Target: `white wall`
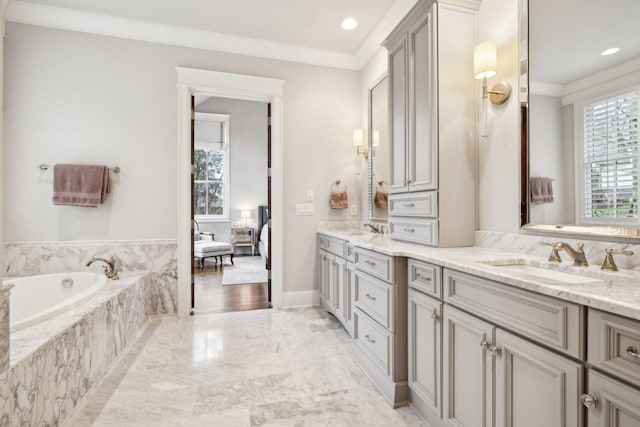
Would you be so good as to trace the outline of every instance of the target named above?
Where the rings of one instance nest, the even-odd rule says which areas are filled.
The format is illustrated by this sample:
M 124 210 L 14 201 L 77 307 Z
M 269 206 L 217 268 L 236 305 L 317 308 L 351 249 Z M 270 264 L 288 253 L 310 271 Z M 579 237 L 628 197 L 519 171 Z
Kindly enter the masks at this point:
M 519 154 L 520 144 L 518 86 L 518 2 L 514 0 L 483 0 L 479 13 L 479 27 L 478 42 L 488 40 L 497 42 L 498 52 L 498 72 L 496 76 L 489 79 L 489 87 L 496 83 L 504 80 L 512 85 L 512 96 L 502 105 L 489 104 L 488 115 L 488 130 L 489 140 L 485 143 L 479 143 L 478 152 L 479 230 L 515 232 L 519 229 L 520 201 L 519 177 L 520 171 Z M 478 99 L 480 100 L 482 82 L 478 81 Z
M 331 181 L 339 177 L 345 181 L 357 199 L 359 189 L 355 184 L 357 174 L 351 142 L 351 130 L 360 126 L 362 111 L 359 72 L 160 45 L 9 23 L 5 62 L 5 156 L 3 167 L 5 181 L 4 238 L 9 241 L 145 239 L 150 238 L 175 238 L 177 231 L 177 95 L 175 66 L 179 66 L 284 79 L 283 117 L 284 161 L 284 291 L 312 290 L 316 245 L 316 221 L 329 218 L 349 218 L 348 212 L 329 212 L 328 197 Z M 102 162 L 122 168 L 106 205 L 93 209 L 52 206 L 51 201 L 51 172 L 42 174 L 34 166 L 39 163 L 76 162 Z M 308 189 L 316 191 L 316 216 L 295 216 L 295 204 L 304 202 Z
M 240 222 L 244 225 L 244 219 L 240 221 L 240 214 L 242 210 L 249 210 L 252 217 L 246 221 L 248 225 L 257 228 L 258 222 L 258 205 L 267 205 L 267 104 L 259 102 L 220 98 L 211 98 L 196 107 L 196 111 L 201 112 L 225 114 L 230 114 L 229 135 L 229 222 L 200 222 L 200 230 L 214 232 L 216 240 L 230 242 L 230 227 L 233 222 Z

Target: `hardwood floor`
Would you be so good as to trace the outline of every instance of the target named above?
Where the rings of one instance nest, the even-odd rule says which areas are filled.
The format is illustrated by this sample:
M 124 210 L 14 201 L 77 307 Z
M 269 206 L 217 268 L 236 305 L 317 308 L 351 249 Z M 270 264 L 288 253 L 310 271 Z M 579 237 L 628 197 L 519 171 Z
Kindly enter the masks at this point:
M 267 283 L 253 283 L 222 286 L 222 281 L 224 265 L 217 264 L 210 260 L 205 262 L 204 270 L 200 270 L 196 261 L 194 265 L 195 305 L 194 314 L 209 313 L 217 313 L 234 311 L 251 310 L 269 308 L 269 304 L 267 300 Z M 225 256 L 225 262 L 228 263 L 227 259 Z

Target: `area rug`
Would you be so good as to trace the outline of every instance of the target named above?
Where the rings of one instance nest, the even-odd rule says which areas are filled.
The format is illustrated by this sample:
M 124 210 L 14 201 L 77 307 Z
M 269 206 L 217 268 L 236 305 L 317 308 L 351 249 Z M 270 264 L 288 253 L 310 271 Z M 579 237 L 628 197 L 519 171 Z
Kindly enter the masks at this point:
M 223 274 L 222 285 L 229 285 L 253 283 L 264 283 L 268 281 L 268 276 L 264 262 L 260 256 L 255 256 L 247 257 L 234 257 L 234 265 L 225 264 L 223 268 Z

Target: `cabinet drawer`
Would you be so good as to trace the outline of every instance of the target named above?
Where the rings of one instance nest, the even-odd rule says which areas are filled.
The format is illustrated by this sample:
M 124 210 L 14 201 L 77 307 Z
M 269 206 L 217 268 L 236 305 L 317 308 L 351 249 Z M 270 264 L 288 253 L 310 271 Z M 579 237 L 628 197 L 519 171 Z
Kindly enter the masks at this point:
M 489 320 L 505 328 L 580 359 L 584 359 L 584 312 L 579 305 L 477 277 L 451 270 L 445 269 L 443 275 L 444 279 L 443 290 L 445 302 L 485 319 Z
M 320 248 L 324 249 L 329 252 L 340 257 L 345 258 L 346 252 L 347 242 L 343 240 L 328 236 L 320 234 L 318 238 L 319 238 L 319 242 Z
M 391 376 L 391 356 L 394 343 L 394 335 L 380 326 L 357 308 L 354 312 L 354 343 L 375 362 L 387 376 Z
M 632 381 L 640 387 L 640 321 L 626 318 L 592 309 L 588 310 L 588 341 L 587 360 L 594 366 L 626 380 Z
M 389 222 L 389 234 L 392 239 L 401 240 L 428 245 L 438 245 L 438 220 L 404 220 L 397 218 L 391 218 Z
M 430 192 L 406 194 L 400 195 L 391 195 L 389 198 L 389 216 L 408 216 L 413 217 L 436 218 L 438 217 L 437 208 L 437 191 L 430 191 Z
M 388 282 L 392 282 L 393 274 L 393 258 L 389 256 L 357 247 L 354 250 L 354 261 L 357 269 L 363 271 Z
M 424 262 L 410 259 L 408 261 L 408 283 L 410 287 L 437 298 L 441 298 L 442 296 L 441 267 Z
M 354 278 L 354 298 L 356 306 L 375 320 L 391 332 L 395 332 L 394 317 L 395 295 L 393 286 L 381 280 L 369 276 L 360 272 L 356 272 Z

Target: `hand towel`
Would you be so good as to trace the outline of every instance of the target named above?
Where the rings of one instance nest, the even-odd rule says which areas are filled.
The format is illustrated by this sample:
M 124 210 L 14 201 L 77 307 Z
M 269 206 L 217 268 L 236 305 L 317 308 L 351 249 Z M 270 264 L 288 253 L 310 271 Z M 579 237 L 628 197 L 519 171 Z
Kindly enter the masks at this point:
M 380 181 L 378 186 L 375 191 L 374 198 L 374 205 L 378 208 L 384 209 L 388 209 L 388 191 L 384 189 L 386 182 L 384 181 Z
M 554 202 L 553 194 L 552 179 L 544 177 L 531 177 L 530 180 L 530 187 L 531 203 L 535 204 L 550 203 Z
M 346 209 L 348 206 L 348 201 L 347 190 L 341 191 L 332 191 L 330 197 L 330 207 L 333 209 Z
M 56 164 L 54 168 L 53 191 L 53 205 L 68 205 L 96 207 L 103 203 L 109 190 L 109 170 L 107 166 L 101 165 L 61 164 Z

